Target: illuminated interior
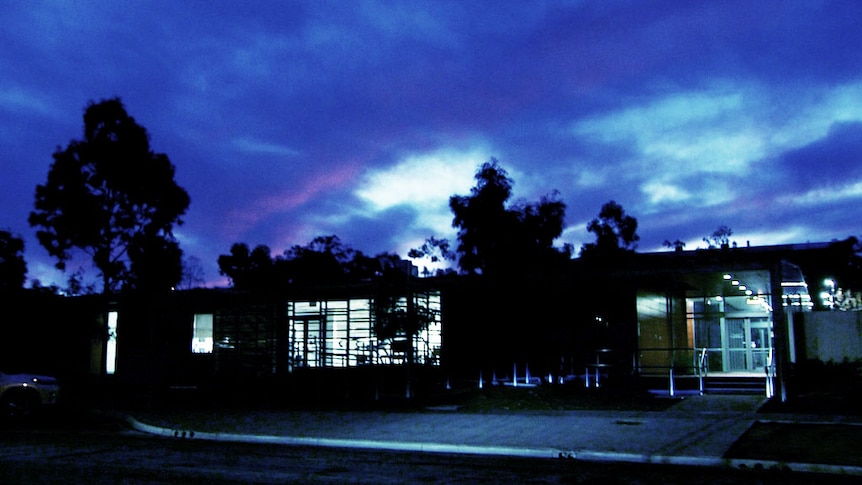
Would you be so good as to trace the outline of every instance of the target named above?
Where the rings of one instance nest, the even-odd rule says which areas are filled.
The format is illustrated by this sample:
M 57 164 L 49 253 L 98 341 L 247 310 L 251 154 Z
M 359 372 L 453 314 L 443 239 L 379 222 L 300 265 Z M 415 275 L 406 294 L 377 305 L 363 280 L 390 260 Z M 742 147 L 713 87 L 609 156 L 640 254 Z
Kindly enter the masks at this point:
M 379 340 L 374 333 L 374 317 L 371 299 L 350 299 L 346 300 L 328 300 L 297 302 L 289 302 L 287 307 L 288 319 L 288 336 L 290 343 L 290 361 L 292 367 L 348 367 L 371 364 L 401 364 L 407 361 L 407 352 L 410 347 L 407 335 L 399 334 L 393 339 Z M 413 337 L 412 346 L 414 362 L 421 364 L 439 365 L 439 355 L 442 342 L 442 329 L 440 315 L 440 295 L 438 291 L 413 295 L 416 310 L 432 317 L 429 324 Z M 406 297 L 399 300 L 399 306 L 406 306 Z
M 191 349 L 193 353 L 212 353 L 214 340 L 213 333 L 213 314 L 195 314 L 193 324 L 193 336 Z
M 638 364 L 642 373 L 662 373 L 672 366 L 679 373 L 694 373 L 700 365 L 709 373 L 763 373 L 768 365 L 772 364 L 773 342 L 772 300 L 769 270 L 748 270 L 734 272 L 707 272 L 680 275 L 670 291 L 639 291 L 637 304 L 638 318 Z M 798 268 L 789 265 L 783 269 L 782 303 L 786 311 L 810 311 L 813 305 L 807 286 Z
M 348 367 L 407 363 L 412 348 L 412 361 L 418 364 L 439 365 L 442 342 L 441 300 L 439 291 L 414 293 L 412 309 L 427 318 L 427 325 L 411 338 L 402 331 L 391 338 L 379 340 L 374 329 L 375 318 L 372 298 L 363 298 L 289 301 L 284 305 L 285 314 L 280 316 L 276 305 L 252 305 L 236 307 L 226 307 L 214 314 L 194 314 L 191 351 L 197 354 L 213 354 L 215 367 L 218 372 L 252 372 L 258 375 L 273 374 L 282 370 L 290 372 L 297 368 Z M 396 304 L 396 311 L 407 309 L 407 299 L 403 296 Z
M 108 312 L 108 336 L 106 348 L 106 373 L 110 375 L 116 373 L 117 351 L 117 338 L 118 318 L 118 314 L 116 311 Z

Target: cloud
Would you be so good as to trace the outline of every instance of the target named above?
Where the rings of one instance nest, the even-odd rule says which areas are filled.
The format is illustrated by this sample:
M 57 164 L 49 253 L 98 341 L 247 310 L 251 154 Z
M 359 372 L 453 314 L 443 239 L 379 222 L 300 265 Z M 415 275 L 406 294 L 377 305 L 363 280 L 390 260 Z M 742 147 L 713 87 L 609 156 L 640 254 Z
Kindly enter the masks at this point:
M 848 182 L 840 185 L 828 187 L 821 187 L 810 190 L 801 195 L 795 194 L 778 198 L 778 202 L 790 204 L 801 207 L 822 205 L 838 203 L 858 203 L 862 202 L 862 180 Z
M 251 137 L 242 136 L 233 140 L 232 144 L 238 151 L 259 154 L 284 156 L 293 157 L 300 155 L 300 151 L 294 148 L 280 144 L 267 142 L 258 140 Z
M 464 151 L 445 149 L 425 154 L 408 156 L 389 168 L 370 170 L 354 193 L 365 205 L 363 212 L 375 213 L 402 205 L 412 207 L 417 211 L 417 220 L 414 225 L 429 229 L 450 232 L 452 217 L 447 203 L 452 195 L 468 193 L 474 182 L 474 176 L 479 166 L 490 158 L 482 148 L 472 148 Z
M 688 191 L 674 184 L 667 184 L 655 181 L 648 182 L 641 186 L 641 191 L 646 194 L 651 204 L 660 204 L 664 202 L 682 202 L 690 199 L 691 195 Z
M 666 95 L 649 103 L 576 122 L 573 128 L 573 135 L 613 144 L 631 144 L 638 159 L 629 161 L 629 166 L 636 167 L 637 173 L 673 170 L 677 176 L 703 172 L 733 172 L 745 167 L 747 163 L 763 156 L 763 145 L 748 122 L 739 123 L 748 117 L 744 111 L 744 97 L 741 92 L 715 91 L 693 92 Z
M 261 230 L 258 226 L 265 224 L 275 217 L 281 219 L 280 224 L 286 224 L 289 218 L 290 213 L 313 202 L 320 197 L 338 190 L 355 179 L 357 167 L 353 165 L 346 165 L 333 169 L 322 169 L 306 175 L 299 184 L 293 184 L 270 193 L 260 194 L 253 200 L 248 201 L 246 205 L 229 211 L 223 223 L 223 227 L 226 231 L 228 237 L 239 238 L 254 230 Z
M 57 118 L 56 111 L 48 97 L 42 93 L 36 92 L 31 88 L 27 88 L 7 86 L 0 89 L 0 111 L 7 111 L 17 116 L 25 116 L 30 117 L 36 114 L 53 118 Z

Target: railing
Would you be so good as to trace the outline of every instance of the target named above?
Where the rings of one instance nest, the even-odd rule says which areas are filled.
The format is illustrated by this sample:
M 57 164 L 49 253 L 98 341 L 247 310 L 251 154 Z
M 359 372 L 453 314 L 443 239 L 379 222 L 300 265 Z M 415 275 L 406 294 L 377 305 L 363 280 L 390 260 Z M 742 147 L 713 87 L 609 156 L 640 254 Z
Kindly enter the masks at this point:
M 614 353 L 614 349 L 604 348 L 594 350 L 595 358 L 595 362 L 587 364 L 585 368 L 585 387 L 588 388 L 592 387 L 599 388 L 602 371 L 604 371 L 606 376 L 610 368 L 614 367 L 614 363 L 607 360 Z M 593 378 L 592 385 L 591 384 L 591 373 Z
M 768 354 L 767 361 L 765 368 L 766 377 L 765 382 L 766 391 L 765 393 L 767 398 L 773 398 L 775 390 L 774 385 L 774 380 L 776 376 L 776 370 L 775 365 L 773 359 L 773 349 L 770 347 Z
M 675 397 L 677 380 L 681 378 L 696 378 L 698 382 L 698 392 L 703 395 L 704 389 L 704 379 L 709 372 L 708 353 L 708 348 L 655 348 L 651 349 L 639 349 L 636 368 L 639 375 L 646 376 L 668 376 L 668 393 L 670 397 Z

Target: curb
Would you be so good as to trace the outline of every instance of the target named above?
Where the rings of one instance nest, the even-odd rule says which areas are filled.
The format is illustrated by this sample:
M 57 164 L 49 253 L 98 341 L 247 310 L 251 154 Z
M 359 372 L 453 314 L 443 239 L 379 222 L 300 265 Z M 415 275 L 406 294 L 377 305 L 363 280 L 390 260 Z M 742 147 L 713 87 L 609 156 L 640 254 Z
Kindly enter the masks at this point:
M 136 431 L 165 438 L 184 440 L 216 441 L 255 444 L 268 444 L 290 446 L 305 446 L 348 449 L 472 455 L 567 460 L 596 463 L 660 464 L 669 465 L 725 468 L 760 471 L 767 470 L 852 476 L 862 476 L 862 467 L 808 463 L 796 463 L 750 459 L 731 459 L 719 457 L 707 457 L 641 454 L 616 452 L 562 450 L 551 448 L 514 447 L 452 444 L 423 442 L 381 441 L 373 440 L 261 435 L 217 432 L 197 432 L 192 430 L 170 429 L 143 423 L 127 415 L 124 420 Z

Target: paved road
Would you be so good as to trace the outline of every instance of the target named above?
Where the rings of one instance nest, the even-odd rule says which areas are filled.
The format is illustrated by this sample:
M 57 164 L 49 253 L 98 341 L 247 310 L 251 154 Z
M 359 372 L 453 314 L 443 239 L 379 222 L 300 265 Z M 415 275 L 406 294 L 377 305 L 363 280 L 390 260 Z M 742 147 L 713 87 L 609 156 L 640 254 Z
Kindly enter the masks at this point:
M 63 483 L 68 484 L 113 483 L 136 484 L 172 483 L 219 485 L 223 484 L 322 483 L 396 484 L 407 483 L 528 483 L 543 484 L 578 483 L 707 484 L 758 483 L 784 485 L 819 483 L 853 483 L 845 478 L 833 475 L 818 476 L 769 470 L 762 471 L 659 465 L 586 463 L 563 459 L 542 459 L 349 450 L 314 447 L 281 446 L 169 439 L 128 431 L 42 430 L 35 431 L 21 430 L 0 431 L 0 483 L 9 484 Z

